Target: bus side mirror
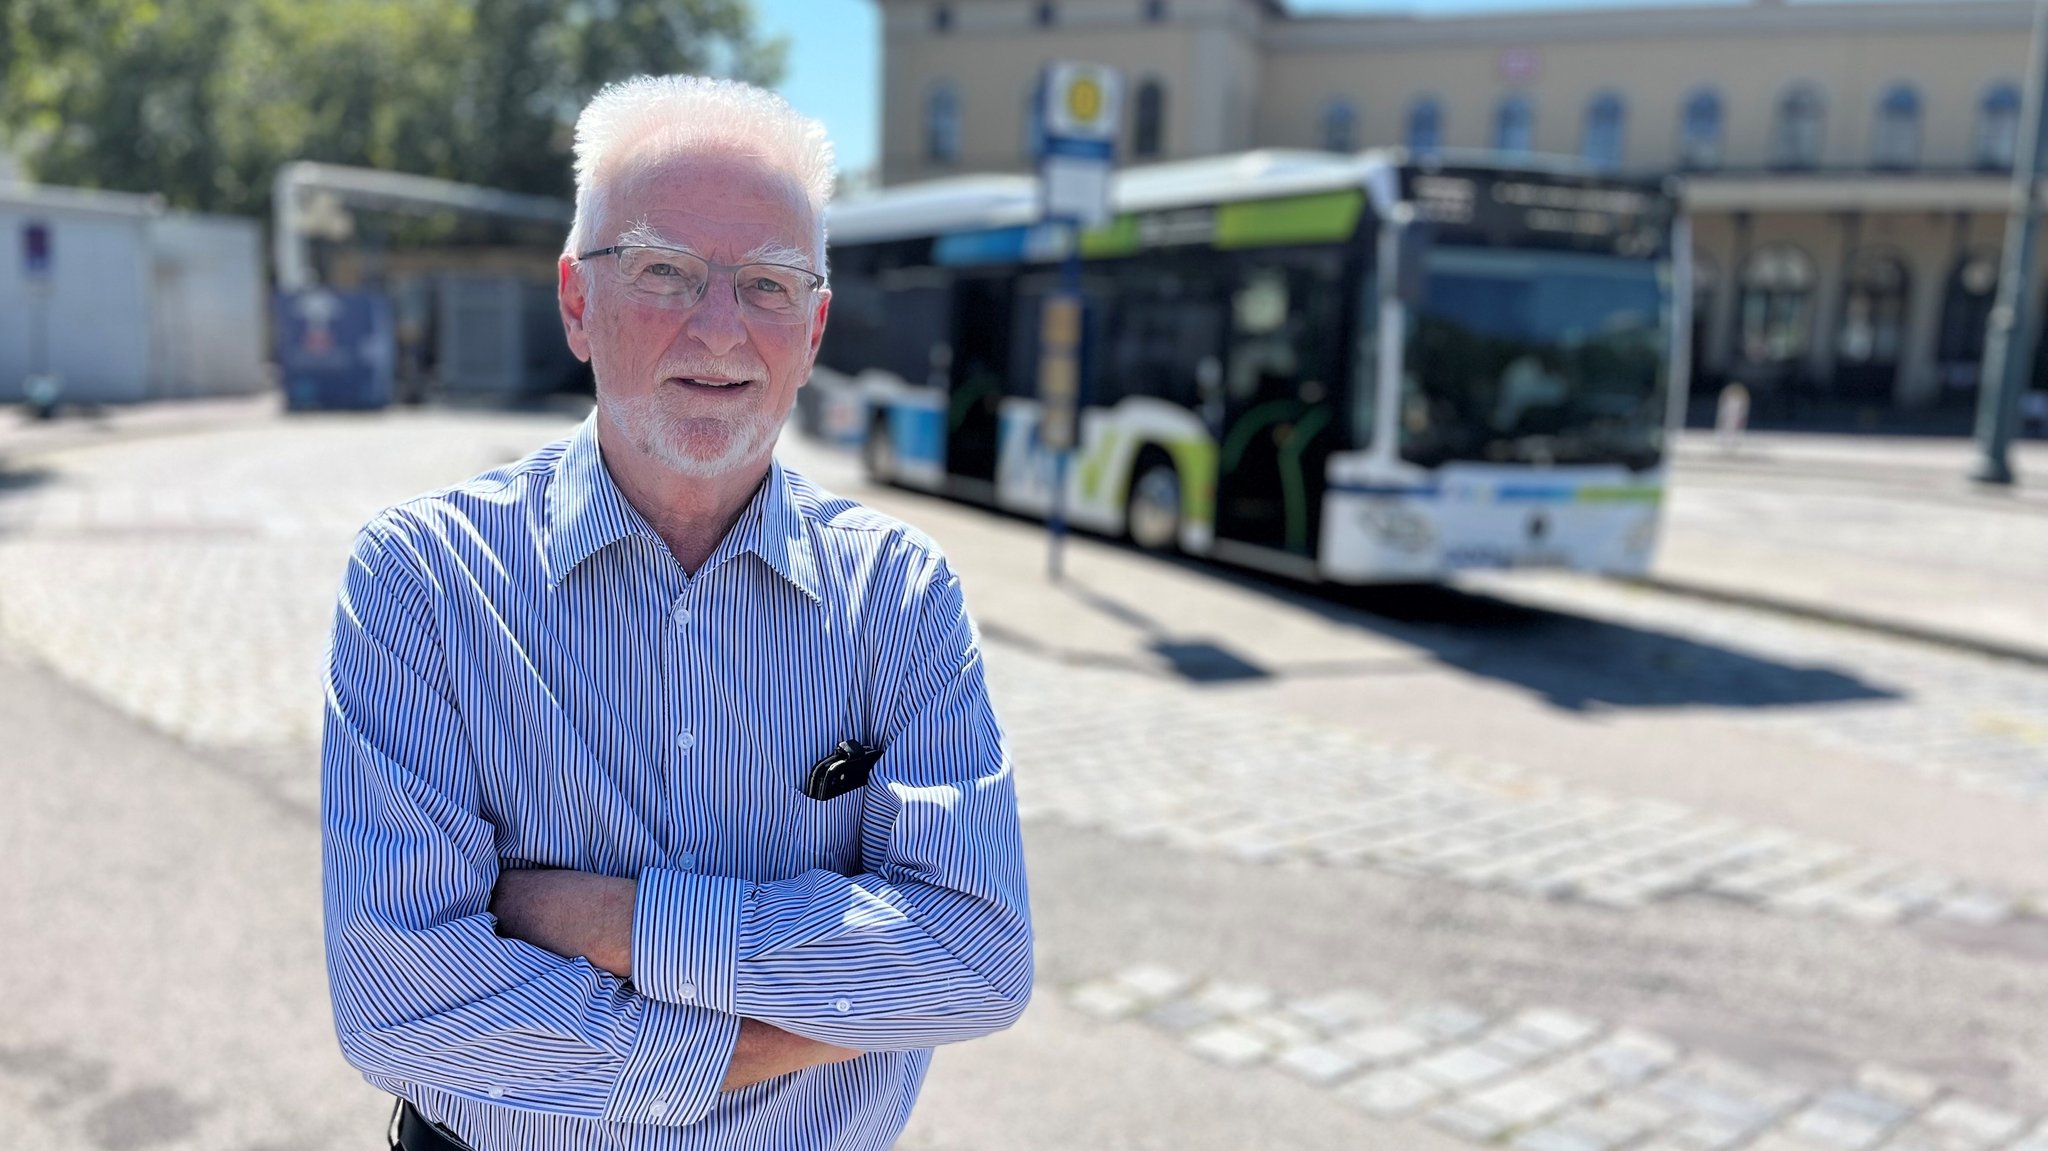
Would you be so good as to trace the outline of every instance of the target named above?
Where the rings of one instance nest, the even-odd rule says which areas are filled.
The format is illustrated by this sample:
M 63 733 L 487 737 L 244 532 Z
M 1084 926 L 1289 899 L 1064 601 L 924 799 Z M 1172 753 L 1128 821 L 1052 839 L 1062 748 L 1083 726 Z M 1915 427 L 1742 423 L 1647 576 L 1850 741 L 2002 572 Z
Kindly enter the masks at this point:
M 1408 309 L 1418 308 L 1425 298 L 1427 283 L 1426 258 L 1434 242 L 1434 227 L 1423 223 L 1411 222 L 1399 227 L 1395 234 L 1395 264 L 1392 284 L 1395 297 Z

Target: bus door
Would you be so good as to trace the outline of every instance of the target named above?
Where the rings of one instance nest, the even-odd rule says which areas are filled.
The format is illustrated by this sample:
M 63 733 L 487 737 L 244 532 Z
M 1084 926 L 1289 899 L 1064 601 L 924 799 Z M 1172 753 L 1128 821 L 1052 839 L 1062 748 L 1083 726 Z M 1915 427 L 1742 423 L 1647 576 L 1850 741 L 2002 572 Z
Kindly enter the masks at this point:
M 1219 540 L 1285 552 L 1312 561 L 1317 551 L 1326 460 L 1346 436 L 1342 367 L 1344 260 L 1337 249 L 1243 254 L 1230 291 L 1217 487 L 1216 532 Z
M 1012 290 L 1010 277 L 978 276 L 956 279 L 953 293 L 945 471 L 956 481 L 965 481 L 962 493 L 983 500 L 994 500 L 1000 409 L 1010 364 Z

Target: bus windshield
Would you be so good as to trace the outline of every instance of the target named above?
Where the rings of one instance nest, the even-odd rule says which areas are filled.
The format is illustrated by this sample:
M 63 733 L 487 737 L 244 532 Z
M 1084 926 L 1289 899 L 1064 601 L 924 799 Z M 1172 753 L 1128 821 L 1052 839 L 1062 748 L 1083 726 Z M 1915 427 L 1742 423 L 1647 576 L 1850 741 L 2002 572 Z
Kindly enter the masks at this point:
M 1402 458 L 1428 467 L 1455 461 L 1530 464 L 1624 464 L 1636 470 L 1657 465 L 1663 451 L 1667 344 L 1665 294 L 1658 262 L 1610 256 L 1443 246 L 1428 253 L 1424 299 L 1415 311 L 1406 352 L 1400 438 Z

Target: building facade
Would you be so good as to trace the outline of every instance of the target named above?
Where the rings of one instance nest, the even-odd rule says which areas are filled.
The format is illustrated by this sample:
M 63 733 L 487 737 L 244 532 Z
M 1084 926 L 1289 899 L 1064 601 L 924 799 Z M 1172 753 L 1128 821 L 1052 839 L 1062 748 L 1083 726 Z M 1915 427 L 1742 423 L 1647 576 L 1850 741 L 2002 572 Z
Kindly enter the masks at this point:
M 1764 416 L 1933 428 L 1965 425 L 1974 406 L 1987 316 L 1995 293 L 2033 13 L 2031 0 L 1957 0 L 1808 4 L 1758 0 L 1750 5 L 1443 18 L 1293 15 L 1277 0 L 880 0 L 884 31 L 882 182 L 892 184 L 964 172 L 1025 170 L 1030 160 L 1030 110 L 1037 70 L 1048 59 L 1084 59 L 1121 68 L 1126 78 L 1123 163 L 1137 164 L 1253 148 L 1479 148 L 1576 156 L 1594 167 L 1629 174 L 1681 174 L 1695 235 L 1695 399 L 1704 404 L 1723 381 L 1744 381 Z

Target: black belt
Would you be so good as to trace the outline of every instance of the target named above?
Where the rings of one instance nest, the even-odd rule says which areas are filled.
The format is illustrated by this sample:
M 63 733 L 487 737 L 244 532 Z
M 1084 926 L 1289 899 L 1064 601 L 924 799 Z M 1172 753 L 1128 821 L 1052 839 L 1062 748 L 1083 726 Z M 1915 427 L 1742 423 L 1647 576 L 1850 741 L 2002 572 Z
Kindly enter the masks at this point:
M 409 1101 L 401 1099 L 395 1108 L 389 1134 L 391 1151 L 474 1151 L 469 1145 L 444 1127 L 426 1120 Z

